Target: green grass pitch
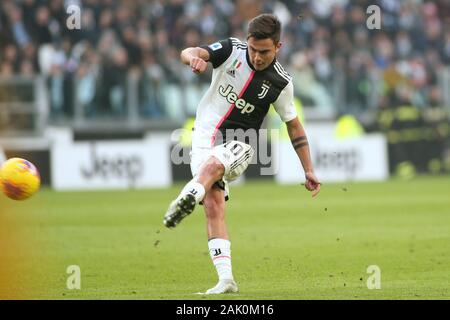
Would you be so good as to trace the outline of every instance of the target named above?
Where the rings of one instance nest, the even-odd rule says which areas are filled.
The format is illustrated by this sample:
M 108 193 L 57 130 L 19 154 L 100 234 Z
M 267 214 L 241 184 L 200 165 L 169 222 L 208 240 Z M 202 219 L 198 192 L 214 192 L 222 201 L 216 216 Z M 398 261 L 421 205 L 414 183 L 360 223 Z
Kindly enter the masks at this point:
M 407 181 L 391 180 L 384 183 L 356 183 L 324 184 L 318 197 L 314 198 L 301 186 L 279 186 L 272 182 L 248 182 L 244 185 L 231 187 L 231 199 L 227 206 L 227 220 L 232 243 L 233 272 L 240 288 L 240 294 L 222 295 L 221 299 L 450 299 L 450 176 L 442 177 L 422 177 Z M 24 277 L 24 281 L 34 281 L 35 298 L 54 299 L 218 299 L 194 294 L 212 287 L 216 282 L 216 273 L 208 254 L 204 213 L 200 206 L 174 230 L 167 230 L 162 223 L 163 215 L 170 201 L 176 196 L 182 185 L 177 185 L 167 190 L 147 190 L 80 192 L 58 192 L 43 190 L 31 200 L 19 203 L 27 233 L 33 239 L 29 246 L 37 247 L 31 260 L 34 270 L 33 279 Z M 78 265 L 81 269 L 81 290 L 69 290 L 65 284 L 69 275 L 65 272 L 69 265 Z M 368 290 L 367 279 L 372 275 L 366 271 L 373 264 L 381 269 L 381 289 Z

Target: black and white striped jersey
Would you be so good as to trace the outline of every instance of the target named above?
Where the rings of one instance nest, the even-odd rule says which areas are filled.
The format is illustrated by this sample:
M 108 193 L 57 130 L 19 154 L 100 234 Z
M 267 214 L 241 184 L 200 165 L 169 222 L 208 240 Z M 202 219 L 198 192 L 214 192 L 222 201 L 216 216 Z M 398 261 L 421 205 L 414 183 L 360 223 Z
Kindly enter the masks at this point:
M 212 81 L 210 87 L 202 98 L 196 113 L 195 128 L 193 135 L 193 143 L 201 147 L 211 147 L 215 142 L 217 133 L 220 132 L 224 134 L 226 129 L 259 129 L 269 109 L 270 105 L 274 105 L 276 111 L 284 122 L 294 119 L 297 115 L 293 102 L 293 86 L 291 77 L 276 59 L 265 69 L 261 71 L 255 71 L 250 62 L 246 44 L 235 38 L 230 38 L 208 45 L 200 46 L 208 51 L 213 68 Z

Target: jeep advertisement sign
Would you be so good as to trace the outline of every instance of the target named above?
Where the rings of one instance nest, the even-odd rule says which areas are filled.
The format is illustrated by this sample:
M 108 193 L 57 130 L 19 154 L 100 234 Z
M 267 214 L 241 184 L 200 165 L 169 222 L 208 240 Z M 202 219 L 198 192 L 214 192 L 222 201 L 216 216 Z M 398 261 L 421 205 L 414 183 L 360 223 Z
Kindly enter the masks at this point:
M 141 140 L 111 141 L 90 141 L 74 142 L 69 139 L 54 141 L 51 154 L 52 178 L 52 187 L 58 190 L 112 189 L 144 188 L 153 187 L 168 187 L 172 182 L 170 167 L 170 155 L 166 138 L 160 138 L 154 137 Z

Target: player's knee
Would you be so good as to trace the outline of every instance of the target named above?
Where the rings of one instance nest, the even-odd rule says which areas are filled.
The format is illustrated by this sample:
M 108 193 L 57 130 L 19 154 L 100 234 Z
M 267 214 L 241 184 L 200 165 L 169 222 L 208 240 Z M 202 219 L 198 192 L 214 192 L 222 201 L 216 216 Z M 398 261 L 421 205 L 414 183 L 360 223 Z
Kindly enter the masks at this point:
M 214 157 L 210 157 L 205 163 L 203 167 L 202 173 L 210 176 L 217 177 L 217 179 L 219 179 L 223 176 L 225 172 L 225 168 L 223 164 L 216 158 Z

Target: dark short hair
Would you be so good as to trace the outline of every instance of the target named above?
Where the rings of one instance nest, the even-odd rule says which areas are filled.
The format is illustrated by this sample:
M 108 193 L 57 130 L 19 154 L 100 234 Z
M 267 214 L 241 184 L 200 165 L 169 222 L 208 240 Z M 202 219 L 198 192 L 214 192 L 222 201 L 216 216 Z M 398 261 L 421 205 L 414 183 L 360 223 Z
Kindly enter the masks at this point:
M 281 24 L 279 20 L 275 15 L 271 14 L 261 14 L 250 21 L 248 26 L 248 30 L 247 39 L 253 37 L 259 40 L 269 38 L 273 40 L 274 44 L 277 44 L 280 40 L 281 28 Z

